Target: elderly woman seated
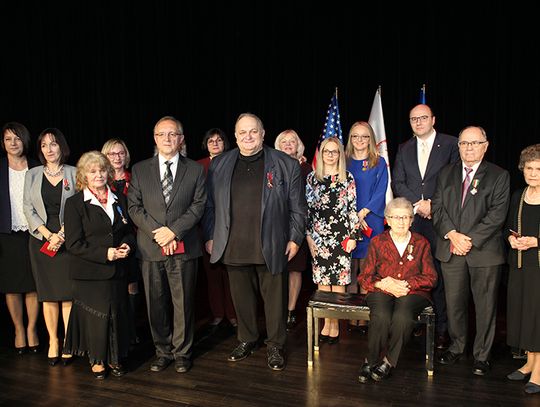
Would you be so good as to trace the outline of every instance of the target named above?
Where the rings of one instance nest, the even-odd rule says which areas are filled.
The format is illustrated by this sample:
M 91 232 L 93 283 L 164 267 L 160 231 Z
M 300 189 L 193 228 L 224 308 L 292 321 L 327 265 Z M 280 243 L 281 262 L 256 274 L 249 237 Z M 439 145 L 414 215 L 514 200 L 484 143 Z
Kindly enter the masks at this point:
M 388 376 L 392 368 L 396 366 L 401 351 L 411 334 L 418 316 L 426 306 L 430 305 L 430 292 L 437 279 L 428 241 L 422 236 L 409 230 L 414 216 L 412 204 L 404 198 L 397 198 L 388 203 L 384 214 L 390 229 L 372 239 L 369 247 L 365 265 L 357 280 L 367 292 L 366 301 L 370 308 L 370 326 L 368 338 L 368 356 L 361 368 L 358 381 L 365 383 L 371 378 L 376 381 L 382 380 Z

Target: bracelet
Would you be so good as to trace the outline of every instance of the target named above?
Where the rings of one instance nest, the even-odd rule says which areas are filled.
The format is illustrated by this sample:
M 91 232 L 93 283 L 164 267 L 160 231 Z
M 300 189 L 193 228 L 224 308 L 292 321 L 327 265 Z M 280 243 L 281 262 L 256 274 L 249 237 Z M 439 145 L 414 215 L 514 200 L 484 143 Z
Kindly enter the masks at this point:
M 63 239 L 65 239 L 65 235 L 64 232 L 60 231 L 56 233 L 58 234 L 57 235 L 61 237 Z

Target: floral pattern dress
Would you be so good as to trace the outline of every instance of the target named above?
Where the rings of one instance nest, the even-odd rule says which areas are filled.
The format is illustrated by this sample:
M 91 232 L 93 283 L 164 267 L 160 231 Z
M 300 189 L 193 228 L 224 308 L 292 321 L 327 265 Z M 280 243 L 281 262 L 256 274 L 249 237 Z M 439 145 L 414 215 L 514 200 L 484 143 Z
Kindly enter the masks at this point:
M 308 175 L 306 183 L 306 196 L 308 207 L 308 220 L 307 233 L 313 240 L 317 248 L 317 253 L 313 260 L 313 282 L 320 285 L 346 285 L 351 283 L 351 254 L 346 252 L 341 244 L 348 238 L 357 239 L 358 219 L 356 208 L 356 188 L 353 176 L 347 171 L 346 181 L 342 182 L 338 181 L 336 176 L 325 176 L 322 182 L 317 179 L 313 171 Z

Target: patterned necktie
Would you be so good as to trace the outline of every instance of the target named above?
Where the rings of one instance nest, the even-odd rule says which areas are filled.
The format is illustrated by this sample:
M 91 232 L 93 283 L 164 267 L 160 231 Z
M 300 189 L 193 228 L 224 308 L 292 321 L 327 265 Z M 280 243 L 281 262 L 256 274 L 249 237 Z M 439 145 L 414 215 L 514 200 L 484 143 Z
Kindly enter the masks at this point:
M 172 189 L 173 185 L 173 177 L 171 169 L 172 162 L 170 161 L 165 161 L 165 165 L 167 166 L 164 177 L 162 181 L 162 185 L 163 195 L 166 203 L 168 203 L 169 202 Z
M 461 204 L 463 207 L 464 201 L 466 196 L 471 182 L 470 177 L 470 175 L 473 170 L 473 169 L 469 167 L 465 167 L 465 170 L 466 174 L 462 184 L 462 195 Z
M 421 144 L 421 148 L 419 156 L 419 167 L 420 173 L 422 178 L 424 178 L 425 172 L 426 170 L 429 157 L 428 151 L 428 147 L 426 142 L 422 141 Z

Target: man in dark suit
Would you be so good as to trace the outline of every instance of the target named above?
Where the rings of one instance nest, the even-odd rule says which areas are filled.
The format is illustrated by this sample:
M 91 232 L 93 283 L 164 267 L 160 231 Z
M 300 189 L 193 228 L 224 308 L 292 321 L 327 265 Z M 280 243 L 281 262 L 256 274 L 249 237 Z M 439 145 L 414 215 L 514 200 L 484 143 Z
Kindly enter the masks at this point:
M 151 371 L 162 371 L 175 359 L 175 370 L 180 373 L 187 372 L 192 366 L 191 358 L 194 333 L 194 296 L 196 285 L 197 259 L 202 253 L 196 227 L 204 212 L 206 197 L 203 166 L 178 154 L 184 138 L 182 125 L 175 117 L 167 116 L 159 120 L 154 128 L 154 139 L 158 155 L 133 166 L 131 183 L 128 194 L 130 216 L 138 228 L 137 235 L 138 248 L 142 259 L 142 269 L 150 326 L 156 350 L 157 357 L 150 367 Z M 172 317 L 170 313 L 171 304 L 173 311 Z
M 448 344 L 446 305 L 443 279 L 440 262 L 435 259 L 436 243 L 436 236 L 432 222 L 431 199 L 435 191 L 440 170 L 447 164 L 454 163 L 459 160 L 459 155 L 456 137 L 441 133 L 434 129 L 435 117 L 430 107 L 424 104 L 416 105 L 410 112 L 409 119 L 414 137 L 400 145 L 393 168 L 392 181 L 392 188 L 395 195 L 407 198 L 414 205 L 415 217 L 411 229 L 427 238 L 430 244 L 436 270 L 438 275 L 437 284 L 432 291 L 432 295 L 436 316 L 436 328 L 437 332 L 436 343 L 437 348 L 444 349 Z
M 439 359 L 441 364 L 453 364 L 464 353 L 467 337 L 469 294 L 469 288 L 472 292 L 476 315 L 476 335 L 473 347 L 474 364 L 473 373 L 477 375 L 484 375 L 490 370 L 489 356 L 495 333 L 497 295 L 500 276 L 500 265 L 505 262 L 505 252 L 501 230 L 505 220 L 509 202 L 509 175 L 507 171 L 483 159 L 488 146 L 486 132 L 480 127 L 471 126 L 462 130 L 459 137 L 459 150 L 462 161 L 447 166 L 440 172 L 436 192 L 432 201 L 434 225 L 437 235 L 437 245 L 436 256 L 441 262 L 444 279 L 448 314 L 449 332 L 452 343 Z
M 287 289 L 286 263 L 296 254 L 305 234 L 305 219 L 307 211 L 303 179 L 298 161 L 281 152 L 263 145 L 265 131 L 261 120 L 253 114 L 245 113 L 239 116 L 235 126 L 235 134 L 238 147 L 213 159 L 208 174 L 208 199 L 204 222 L 207 252 L 211 254 L 210 262 L 214 263 L 220 260 L 227 266 L 232 298 L 237 314 L 239 343 L 227 360 L 234 362 L 244 359 L 257 348 L 259 335 L 257 324 L 257 295 L 259 291 L 264 301 L 267 336 L 267 363 L 271 370 L 282 370 L 285 366 L 284 349 L 286 338 L 285 309 Z

